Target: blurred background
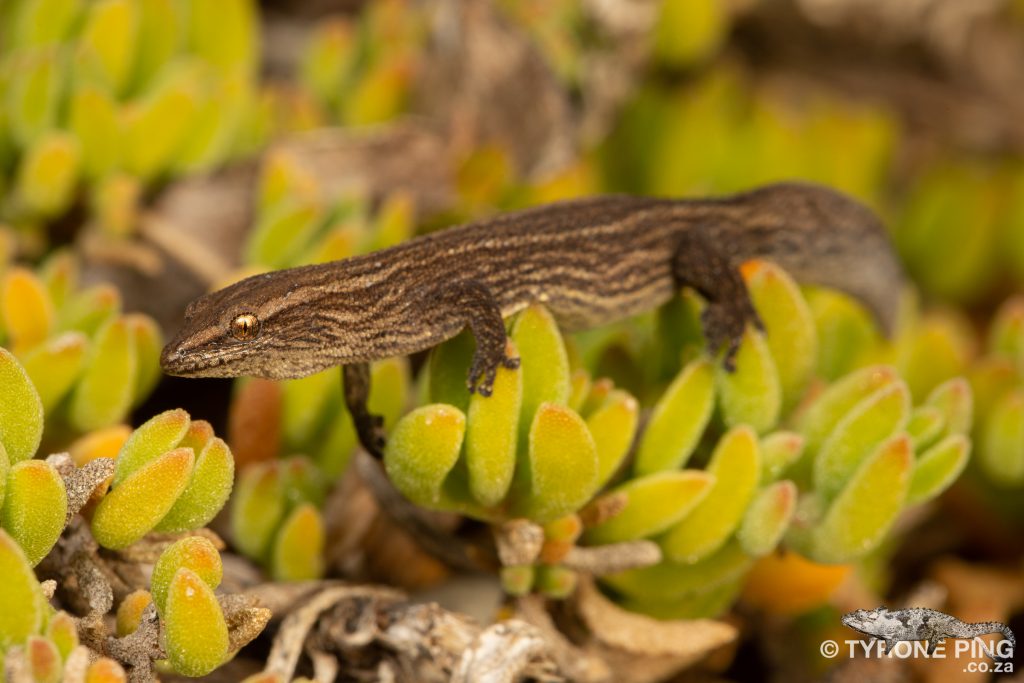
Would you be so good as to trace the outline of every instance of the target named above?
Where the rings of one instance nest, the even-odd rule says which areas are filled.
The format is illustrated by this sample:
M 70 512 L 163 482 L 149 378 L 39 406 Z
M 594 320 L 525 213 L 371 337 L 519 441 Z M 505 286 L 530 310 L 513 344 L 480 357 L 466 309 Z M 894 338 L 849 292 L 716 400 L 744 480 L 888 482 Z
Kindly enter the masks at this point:
M 678 197 L 731 193 L 772 181 L 802 179 L 832 186 L 865 201 L 883 217 L 916 288 L 914 333 L 892 354 L 917 398 L 954 375 L 968 375 L 976 395 L 976 418 L 1001 450 L 975 464 L 929 513 L 904 526 L 916 530 L 864 561 L 865 582 L 878 597 L 904 596 L 927 579 L 956 597 L 963 614 L 1006 619 L 1023 633 L 1024 385 L 1024 14 L 1023 0 L 106 0 L 0 0 L 0 263 L 31 263 L 53 292 L 73 260 L 83 288 L 67 325 L 93 333 L 104 310 L 142 311 L 172 334 L 189 300 L 250 273 L 351 256 L 495 212 L 590 194 L 620 192 Z M 760 631 L 718 666 L 740 680 L 756 680 L 764 667 L 801 677 L 824 673 L 816 643 L 839 624 L 835 605 L 796 616 L 771 614 Z M 178 405 L 226 430 L 235 389 L 232 381 L 162 379 L 151 366 L 123 407 L 141 419 Z M 622 329 L 587 347 L 597 371 L 645 398 L 634 341 Z M 832 380 L 864 363 L 842 345 L 818 363 L 821 376 Z M 266 435 L 236 430 L 235 455 L 242 462 Z M 915 677 L 948 681 L 949 670 L 921 666 Z M 831 315 L 833 300 L 811 299 L 818 322 Z M 71 420 L 67 435 L 99 427 Z M 864 328 L 823 327 L 839 337 Z M 7 288 L 5 296 L 22 297 L 34 290 Z M 773 612 L 763 595 L 751 603 Z

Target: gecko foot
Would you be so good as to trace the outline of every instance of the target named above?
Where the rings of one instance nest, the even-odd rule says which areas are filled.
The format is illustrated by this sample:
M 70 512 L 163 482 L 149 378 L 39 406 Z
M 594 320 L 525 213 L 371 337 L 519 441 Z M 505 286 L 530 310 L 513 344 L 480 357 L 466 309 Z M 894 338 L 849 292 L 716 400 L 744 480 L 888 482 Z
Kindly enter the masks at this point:
M 753 324 L 756 329 L 764 332 L 764 326 L 748 297 L 744 296 L 741 300 L 734 300 L 727 302 L 709 302 L 701 317 L 703 327 L 709 350 L 715 356 L 724 348 L 723 367 L 730 372 L 735 372 L 735 361 L 747 324 Z
M 497 360 L 475 356 L 469 371 L 467 382 L 467 387 L 471 394 L 476 392 L 485 397 L 491 397 L 498 367 L 502 366 L 508 369 L 518 369 L 521 360 L 517 357 L 510 357 L 503 355 Z

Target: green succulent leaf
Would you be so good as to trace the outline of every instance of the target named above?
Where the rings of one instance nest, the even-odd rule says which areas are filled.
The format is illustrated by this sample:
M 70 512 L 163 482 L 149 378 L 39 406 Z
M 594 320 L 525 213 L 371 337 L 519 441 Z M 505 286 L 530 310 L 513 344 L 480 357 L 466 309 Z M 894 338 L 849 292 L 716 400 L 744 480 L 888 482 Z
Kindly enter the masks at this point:
M 170 545 L 160 556 L 154 566 L 151 579 L 151 598 L 161 616 L 166 615 L 167 599 L 171 584 L 179 569 L 183 567 L 193 571 L 212 591 L 219 586 L 223 575 L 223 566 L 219 553 L 211 541 L 204 537 L 194 536 L 184 538 Z
M 475 500 L 486 507 L 495 506 L 504 499 L 511 484 L 516 464 L 517 442 L 519 418 L 522 401 L 522 373 L 515 369 L 499 367 L 495 379 L 492 396 L 486 397 L 476 393 L 470 398 L 465 439 L 465 450 L 470 490 Z M 506 350 L 507 355 L 516 356 L 515 346 L 510 342 Z
M 35 454 L 41 439 L 43 428 L 43 408 L 41 400 L 27 373 L 10 352 L 0 346 L 0 392 L 5 398 L 0 404 L 0 441 L 12 464 L 31 458 Z
M 879 545 L 905 503 L 914 464 L 910 440 L 905 434 L 897 434 L 879 445 L 871 455 L 864 460 L 828 509 L 822 521 L 812 531 L 811 557 L 817 561 L 829 563 L 847 562 L 865 555 Z
M 133 80 L 136 89 L 142 90 L 153 81 L 159 70 L 166 65 L 180 48 L 182 42 L 183 16 L 186 7 L 172 0 L 138 0 L 139 19 Z
M 21 354 L 39 345 L 52 333 L 55 322 L 54 306 L 45 285 L 34 272 L 22 267 L 13 267 L 3 276 L 0 304 L 4 327 L 16 353 Z
M 12 24 L 15 28 L 11 37 L 12 46 L 25 47 L 56 44 L 64 39 L 78 17 L 82 9 L 82 0 L 36 0 L 32 2 L 21 2 L 11 9 L 8 16 L 12 16 Z
M 715 389 L 715 376 L 713 364 L 708 359 L 699 359 L 685 366 L 655 405 L 640 442 L 634 470 L 637 475 L 644 475 L 665 470 L 674 470 L 685 465 L 709 422 L 714 407 Z
M 1024 296 L 1018 295 L 1006 301 L 997 312 L 991 324 L 988 342 L 988 348 L 992 354 L 1009 360 L 1016 363 L 1017 367 L 1024 371 Z
M 29 147 L 46 132 L 52 129 L 56 119 L 60 94 L 63 86 L 62 79 L 63 64 L 59 52 L 55 47 L 33 50 L 19 55 L 10 68 L 10 80 L 6 88 L 6 108 L 12 137 L 23 147 Z
M 68 332 L 51 338 L 25 355 L 23 362 L 26 371 L 39 394 L 44 413 L 50 413 L 68 393 L 81 372 L 89 349 L 89 341 L 85 335 L 77 332 Z
M 86 83 L 79 83 L 71 97 L 69 128 L 80 143 L 82 168 L 85 176 L 92 179 L 99 178 L 115 169 L 120 162 L 122 141 L 117 105 L 114 99 L 106 89 Z
M 290 199 L 277 204 L 262 215 L 254 228 L 248 242 L 246 261 L 267 268 L 282 268 L 293 262 L 308 246 L 322 224 L 324 219 L 322 208 L 317 201 L 297 199 Z
M 127 85 L 132 70 L 138 27 L 138 4 L 129 0 L 99 0 L 92 4 L 79 40 L 79 63 L 85 62 L 84 70 L 118 95 Z
M 67 511 L 67 500 L 64 482 L 53 466 L 41 460 L 24 460 L 13 465 L 8 473 L 6 492 L 0 512 L 0 525 L 22 546 L 29 561 L 34 567 L 47 555 L 58 539 L 64 528 Z
M 200 70 L 197 64 L 188 61 L 176 64 L 172 62 L 171 68 L 164 71 L 160 78 L 141 100 L 132 103 L 123 111 L 122 124 L 123 136 L 122 153 L 125 170 L 144 180 L 152 179 L 170 166 L 176 154 L 183 146 L 197 111 L 201 97 L 201 85 Z M 152 131 L 161 131 L 159 136 L 152 135 Z
M 177 447 L 188 432 L 191 423 L 188 413 L 181 409 L 172 409 L 159 414 L 148 420 L 135 430 L 121 448 L 118 455 L 113 483 L 116 487 L 132 474 L 165 453 Z
M 642 600 L 672 600 L 713 590 L 741 577 L 753 563 L 753 558 L 745 552 L 739 543 L 733 539 L 704 559 L 694 564 L 680 563 L 667 560 L 653 566 L 621 572 L 603 577 L 602 581 L 623 595 Z
M 189 448 L 180 448 L 168 452 L 140 467 L 118 484 L 100 501 L 92 520 L 92 534 L 102 546 L 114 549 L 124 548 L 140 539 L 163 519 L 170 510 L 189 482 L 195 462 L 194 452 Z
M 549 598 L 560 600 L 569 597 L 575 589 L 578 583 L 578 576 L 577 572 L 566 567 L 555 565 L 539 565 L 536 571 L 535 586 L 538 591 Z
M 467 330 L 438 346 L 431 352 L 428 370 L 429 402 L 454 406 L 464 413 L 468 412 L 470 397 L 466 383 L 475 344 L 471 333 Z
M 219 604 L 212 590 L 202 578 L 186 567 L 180 567 L 171 580 L 167 593 L 163 622 L 168 660 L 174 671 L 190 677 L 198 677 L 208 674 L 225 661 L 229 645 L 228 628 Z
M 639 404 L 633 396 L 622 390 L 615 390 L 610 393 L 603 406 L 596 410 L 587 417 L 586 422 L 597 448 L 598 464 L 598 487 L 603 486 L 616 472 L 628 454 L 633 442 L 639 419 Z
M 236 547 L 251 558 L 258 559 L 266 558 L 274 534 L 284 516 L 286 505 L 283 481 L 279 471 L 272 463 L 259 463 L 246 468 L 241 474 L 236 492 L 232 499 L 231 520 L 232 538 Z
M 47 638 L 34 635 L 29 637 L 25 644 L 27 668 L 32 683 L 60 683 L 62 676 L 62 664 L 60 654 L 55 644 Z
M 81 161 L 81 152 L 77 139 L 71 135 L 60 131 L 50 131 L 41 135 L 29 148 L 21 160 L 15 185 L 15 191 L 19 200 L 27 210 L 45 217 L 55 216 L 66 210 L 70 205 L 79 176 Z
M 466 428 L 465 414 L 453 406 L 441 404 L 432 404 L 415 409 L 399 421 L 387 442 L 384 461 L 388 476 L 399 491 L 413 502 L 428 507 L 433 507 L 442 502 L 442 487 L 446 478 L 458 460 Z
M 749 292 L 758 314 L 766 329 L 768 347 L 778 373 L 783 409 L 787 410 L 795 405 L 803 394 L 814 372 L 818 356 L 818 344 L 814 318 L 796 283 L 779 266 L 763 261 L 755 261 L 744 265 L 743 270 Z
M 313 580 L 321 578 L 324 572 L 324 560 L 325 532 L 323 519 L 316 507 L 309 503 L 303 503 L 294 509 L 284 521 L 274 541 L 271 560 L 272 574 L 277 581 L 294 581 Z
M 691 470 L 660 472 L 632 479 L 610 491 L 608 495 L 626 495 L 627 503 L 622 512 L 601 524 L 591 528 L 586 533 L 586 540 L 593 544 L 605 544 L 639 539 L 653 536 L 667 530 L 691 512 L 709 493 L 715 480 L 714 475 L 704 472 Z
M 155 526 L 156 531 L 177 532 L 200 528 L 209 523 L 226 503 L 230 495 L 234 480 L 234 460 L 226 443 L 221 438 L 214 438 L 204 445 L 196 460 L 189 483 L 166 516 Z
M 256 68 L 259 45 L 258 12 L 253 0 L 221 0 L 215 3 L 192 3 L 188 18 L 188 41 L 192 51 L 226 75 L 251 76 Z
M 910 392 L 902 382 L 896 382 L 879 390 L 856 405 L 838 424 L 822 446 L 814 464 L 815 489 L 827 498 L 831 498 L 839 491 L 865 458 L 871 454 L 880 443 L 905 427 L 910 415 Z
M 828 380 L 835 380 L 848 374 L 860 365 L 862 360 L 875 350 L 881 342 L 881 337 L 868 311 L 851 297 L 835 291 L 817 288 L 804 288 L 805 297 L 815 322 L 819 346 L 817 373 Z
M 76 622 L 66 611 L 58 611 L 49 621 L 46 627 L 46 637 L 56 646 L 61 660 L 66 660 L 74 648 L 79 645 L 79 641 Z
M 1024 391 L 1014 390 L 1004 395 L 991 409 L 984 424 L 980 440 L 979 463 L 982 469 L 991 480 L 1005 486 L 1015 486 L 1024 483 Z
M 798 461 L 804 453 L 805 439 L 799 433 L 787 431 L 777 431 L 763 437 L 760 444 L 762 457 L 762 481 L 770 482 L 775 480 L 792 465 Z
M 503 590 L 507 595 L 514 596 L 524 596 L 529 594 L 534 586 L 536 575 L 536 568 L 532 565 L 521 565 L 517 566 L 506 566 L 501 568 L 500 573 L 500 579 Z
M 537 408 L 529 434 L 527 455 L 523 477 L 525 490 L 515 492 L 512 508 L 515 514 L 543 523 L 551 521 L 577 510 L 593 496 L 598 486 L 598 463 L 597 448 L 586 424 L 579 415 L 564 405 L 545 402 Z
M 542 403 L 565 405 L 569 399 L 570 377 L 569 360 L 562 337 L 553 316 L 542 306 L 534 305 L 522 312 L 516 319 L 513 325 L 511 337 L 519 354 L 523 388 L 522 408 L 519 429 L 519 441 L 526 444 L 537 411 Z
M 782 397 L 779 376 L 766 339 L 763 334 L 747 328 L 735 358 L 735 371 L 731 372 L 722 367 L 717 368 L 717 386 L 721 410 L 725 424 L 730 427 L 745 424 L 762 433 L 774 427 L 780 414 Z
M 967 436 L 960 434 L 952 434 L 920 455 L 915 463 L 907 499 L 907 504 L 916 504 L 926 502 L 938 495 L 952 484 L 964 469 L 970 456 L 971 443 Z
M 58 318 L 58 329 L 63 331 L 70 330 L 80 331 L 91 337 L 119 313 L 121 304 L 120 294 L 116 287 L 107 283 L 102 283 L 76 293 L 72 296 L 62 309 Z
M 839 422 L 859 403 L 881 389 L 899 380 L 899 376 L 893 368 L 886 366 L 871 366 L 853 372 L 829 385 L 802 415 L 799 424 L 799 429 L 806 439 L 806 450 L 812 454 L 816 454 L 835 429 Z
M 797 489 L 794 483 L 786 479 L 766 486 L 755 496 L 747 510 L 742 523 L 737 533 L 737 538 L 744 550 L 752 556 L 759 557 L 766 555 L 774 550 L 788 527 L 795 511 L 797 500 Z
M 4 590 L 0 592 L 0 650 L 4 650 L 12 645 L 23 643 L 31 634 L 37 633 L 43 624 L 47 608 L 47 604 L 35 575 L 22 547 L 4 530 L 0 528 L 0 576 L 4 576 Z
M 85 369 L 71 394 L 69 409 L 70 422 L 80 431 L 89 431 L 105 427 L 121 420 L 130 408 L 137 375 L 137 356 L 134 337 L 125 318 L 118 318 L 104 325 L 97 334 Z
M 973 393 L 970 385 L 963 377 L 956 377 L 939 384 L 928 396 L 925 401 L 925 405 L 937 408 L 942 412 L 944 426 L 943 435 L 960 434 L 968 434 L 972 427 L 974 411 Z
M 159 327 L 153 319 L 148 316 L 139 314 L 129 314 L 124 317 L 134 338 L 137 360 L 136 380 L 133 389 L 133 404 L 136 405 L 149 395 L 161 377 L 162 373 L 159 359 L 163 345 L 163 338 Z
M 946 425 L 944 412 L 935 406 L 922 405 L 913 409 L 908 420 L 905 431 L 911 439 L 915 452 L 934 444 L 941 437 Z
M 693 564 L 707 557 L 723 546 L 740 523 L 759 482 L 762 467 L 759 445 L 756 435 L 750 427 L 743 426 L 732 429 L 721 438 L 712 455 L 706 471 L 716 479 L 710 491 L 696 507 L 661 538 L 661 545 L 667 557 L 676 562 Z

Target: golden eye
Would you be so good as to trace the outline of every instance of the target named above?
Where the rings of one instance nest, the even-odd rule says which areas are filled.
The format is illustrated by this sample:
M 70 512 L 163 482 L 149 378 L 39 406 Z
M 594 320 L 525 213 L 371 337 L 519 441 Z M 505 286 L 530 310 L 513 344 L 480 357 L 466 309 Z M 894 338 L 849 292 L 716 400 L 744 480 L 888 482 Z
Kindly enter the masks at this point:
M 254 339 L 257 335 L 259 330 L 259 320 L 255 315 L 247 313 L 236 316 L 232 321 L 230 327 L 230 332 L 233 337 L 238 340 L 243 341 Z

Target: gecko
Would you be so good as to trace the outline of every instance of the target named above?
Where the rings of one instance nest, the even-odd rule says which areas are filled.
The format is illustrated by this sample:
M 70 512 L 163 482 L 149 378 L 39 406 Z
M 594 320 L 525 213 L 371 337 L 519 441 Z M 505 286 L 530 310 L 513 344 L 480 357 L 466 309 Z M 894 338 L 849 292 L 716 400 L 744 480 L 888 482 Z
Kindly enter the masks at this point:
M 565 201 L 503 214 L 424 235 L 389 248 L 333 262 L 279 270 L 252 276 L 195 300 L 186 307 L 183 326 L 161 352 L 161 365 L 168 374 L 189 377 L 234 377 L 246 375 L 277 379 L 299 378 L 340 364 L 345 398 L 362 445 L 378 456 L 384 444 L 381 420 L 368 412 L 369 362 L 429 349 L 469 328 L 476 342 L 467 380 L 469 389 L 489 396 L 498 367 L 517 368 L 519 359 L 507 355 L 505 318 L 537 302 L 547 307 L 565 331 L 595 328 L 662 305 L 686 286 L 696 290 L 706 302 L 700 318 L 710 353 L 721 354 L 729 371 L 747 324 L 762 327 L 738 267 L 756 257 L 775 262 L 801 282 L 834 287 L 863 301 L 887 331 L 893 328 L 904 274 L 882 223 L 868 207 L 834 190 L 812 184 L 784 182 L 725 197 L 685 199 L 608 195 Z
M 927 640 L 927 651 L 929 655 L 947 638 L 974 638 L 983 634 L 1000 633 L 1015 649 L 1015 636 L 1010 628 L 999 622 L 966 623 L 942 612 L 923 607 L 890 610 L 882 606 L 870 611 L 861 609 L 845 614 L 842 618 L 843 624 L 859 632 L 886 641 L 885 653 L 889 654 L 897 642 Z M 998 659 L 992 651 L 983 645 L 986 653 L 993 660 Z

